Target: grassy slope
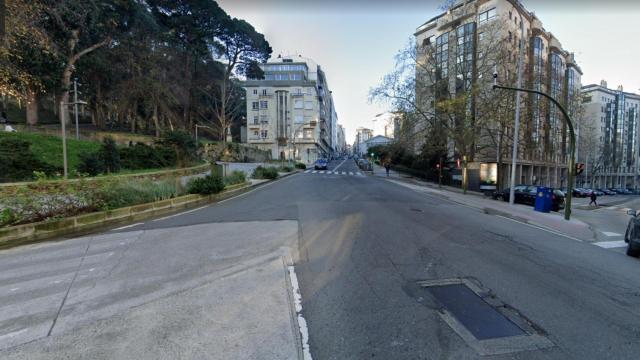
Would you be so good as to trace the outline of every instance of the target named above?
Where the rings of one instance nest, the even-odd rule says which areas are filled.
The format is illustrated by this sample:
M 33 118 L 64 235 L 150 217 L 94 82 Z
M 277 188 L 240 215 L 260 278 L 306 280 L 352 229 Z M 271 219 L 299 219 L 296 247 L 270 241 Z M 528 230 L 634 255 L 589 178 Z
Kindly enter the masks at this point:
M 0 137 L 16 137 L 30 142 L 32 151 L 40 160 L 60 168 L 63 168 L 62 147 L 62 141 L 60 137 L 53 136 L 34 133 L 10 133 L 0 132 Z M 99 142 L 95 142 L 71 139 L 67 138 L 67 148 L 69 165 L 69 169 L 75 169 L 79 161 L 79 154 L 98 151 L 101 145 Z

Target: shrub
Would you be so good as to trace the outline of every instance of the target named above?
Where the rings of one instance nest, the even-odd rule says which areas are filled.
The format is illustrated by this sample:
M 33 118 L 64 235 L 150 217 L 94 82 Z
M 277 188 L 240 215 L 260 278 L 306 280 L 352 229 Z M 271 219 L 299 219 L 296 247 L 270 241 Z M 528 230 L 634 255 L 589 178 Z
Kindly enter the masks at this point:
M 109 172 L 118 172 L 121 167 L 120 160 L 119 151 L 115 142 L 111 137 L 105 137 L 99 153 L 100 158 L 104 166 L 104 171 Z
M 298 163 L 294 164 L 295 168 L 305 170 L 307 168 L 305 164 L 303 163 L 298 162 Z
M 154 147 L 141 143 L 136 143 L 136 144 L 128 147 L 120 148 L 120 154 L 121 164 L 123 168 L 130 169 L 137 169 L 160 168 L 175 165 L 175 154 L 171 149 L 160 147 Z
M 91 199 L 91 203 L 96 207 L 107 209 L 111 209 L 173 198 L 179 194 L 174 181 L 162 181 L 156 182 L 148 180 L 139 181 L 135 180 L 116 181 L 110 180 L 106 180 L 98 189 L 94 191 L 95 195 L 87 194 Z
M 185 167 L 195 160 L 197 156 L 197 146 L 190 133 L 183 130 L 176 130 L 165 132 L 157 143 L 159 145 L 173 150 L 178 167 Z
M 276 179 L 278 176 L 278 172 L 277 168 L 273 167 L 266 167 L 258 166 L 254 171 L 252 175 L 253 178 L 258 179 Z
M 77 169 L 79 173 L 87 174 L 91 176 L 95 176 L 105 171 L 104 164 L 99 153 L 92 152 L 94 153 L 84 153 L 79 155 L 79 163 Z
M 245 182 L 246 182 L 246 176 L 244 172 L 238 170 L 234 170 L 229 176 L 224 177 L 224 184 L 227 185 L 241 184 Z
M 2 137 L 0 140 L 0 170 L 0 181 L 4 182 L 28 180 L 32 180 L 34 171 L 40 171 L 48 174 L 52 174 L 58 169 L 37 159 L 30 148 L 31 143 L 25 140 L 13 137 Z
M 207 176 L 199 178 L 195 178 L 190 181 L 187 186 L 187 191 L 192 194 L 196 194 L 207 195 L 213 194 L 221 192 L 224 188 L 224 183 L 221 177 L 217 176 L 211 176 L 207 175 Z
M 293 171 L 293 168 L 289 166 L 280 166 L 282 167 L 278 168 L 278 171 L 285 172 L 289 172 Z

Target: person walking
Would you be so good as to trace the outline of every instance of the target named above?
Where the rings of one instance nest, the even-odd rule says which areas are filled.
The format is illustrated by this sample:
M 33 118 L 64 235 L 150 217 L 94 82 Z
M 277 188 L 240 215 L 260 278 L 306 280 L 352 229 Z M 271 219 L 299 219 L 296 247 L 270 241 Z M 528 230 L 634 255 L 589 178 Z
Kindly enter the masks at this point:
M 390 163 L 391 162 L 387 161 L 384 163 L 384 167 L 386 171 L 386 176 L 389 177 L 390 169 Z
M 590 197 L 591 202 L 590 200 L 589 207 L 592 203 L 597 207 L 598 207 L 597 202 L 597 196 L 595 192 L 596 191 L 592 191 Z

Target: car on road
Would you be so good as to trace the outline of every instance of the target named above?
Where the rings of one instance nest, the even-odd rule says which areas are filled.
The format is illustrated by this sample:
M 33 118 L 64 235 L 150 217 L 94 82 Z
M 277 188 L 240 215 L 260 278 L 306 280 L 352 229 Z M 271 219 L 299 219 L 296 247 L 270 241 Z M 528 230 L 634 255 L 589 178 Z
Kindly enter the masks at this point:
M 577 188 L 573 189 L 573 197 L 586 197 L 590 196 L 591 192 L 587 189 L 581 188 Z
M 314 168 L 316 170 L 327 170 L 328 168 L 328 161 L 325 159 L 322 158 L 315 161 Z
M 624 240 L 627 244 L 627 249 L 626 254 L 633 257 L 640 257 L 640 219 L 638 216 L 638 210 L 628 210 L 627 214 L 632 216 L 629 222 L 625 233 Z
M 596 194 L 594 195 L 599 196 L 604 196 L 605 194 L 604 192 L 598 189 L 591 190 Z
M 361 170 L 366 171 L 371 171 L 372 169 L 372 165 L 368 160 L 364 159 L 359 159 L 357 163 L 357 164 Z
M 608 189 L 598 188 L 596 190 L 604 194 L 605 195 L 615 195 L 615 192 L 612 191 Z

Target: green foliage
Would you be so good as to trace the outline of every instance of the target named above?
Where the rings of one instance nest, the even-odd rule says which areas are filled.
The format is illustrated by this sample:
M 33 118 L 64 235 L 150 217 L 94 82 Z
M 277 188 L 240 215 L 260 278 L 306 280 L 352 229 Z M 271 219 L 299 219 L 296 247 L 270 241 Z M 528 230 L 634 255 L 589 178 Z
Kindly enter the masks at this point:
M 135 145 L 121 148 L 119 150 L 122 167 L 128 169 L 137 169 L 160 168 L 175 165 L 175 156 L 174 152 L 167 148 L 163 147 L 154 147 L 141 143 L 136 143 Z
M 125 180 L 123 181 L 107 181 L 96 190 L 95 194 L 92 198 L 94 205 L 104 209 L 111 209 L 173 198 L 179 194 L 174 181 L 156 181 L 144 180 L 140 181 L 134 180 Z
M 222 178 L 218 176 L 206 176 L 199 178 L 194 178 L 188 183 L 187 188 L 188 193 L 195 194 L 208 195 L 217 193 L 221 192 L 224 188 L 225 184 Z
M 95 176 L 99 174 L 104 172 L 105 167 L 101 157 L 98 152 L 93 152 L 89 153 L 80 154 L 80 161 L 77 167 L 77 171 L 83 174 L 87 174 L 91 176 Z
M 306 165 L 303 163 L 302 163 L 299 162 L 294 165 L 296 169 L 300 169 L 304 170 L 306 169 Z
M 293 168 L 289 166 L 282 166 L 278 168 L 278 171 L 285 172 L 289 172 L 293 171 Z
M 246 177 L 244 172 L 238 170 L 234 170 L 231 174 L 224 177 L 224 184 L 227 185 L 241 184 L 245 182 L 246 182 Z
M 49 135 L 34 133 L 25 133 L 21 132 L 13 133 L 0 132 L 0 139 L 5 138 L 16 138 L 30 143 L 30 149 L 39 161 L 46 164 L 50 167 L 57 169 L 62 169 L 63 165 L 63 158 L 62 139 L 58 136 Z M 68 163 L 69 169 L 76 169 L 80 161 L 80 153 L 97 152 L 102 145 L 98 142 L 88 141 L 82 140 L 78 140 L 67 138 L 67 145 Z
M 195 142 L 190 133 L 183 130 L 166 131 L 157 143 L 161 146 L 172 149 L 174 152 L 178 167 L 184 167 L 195 161 L 197 157 L 196 154 L 197 147 Z
M 253 171 L 252 178 L 257 179 L 276 179 L 278 176 L 278 169 L 275 167 L 265 167 L 259 166 Z
M 29 180 L 33 179 L 35 170 L 50 174 L 54 173 L 56 169 L 52 166 L 45 163 L 39 160 L 30 149 L 30 142 L 14 137 L 0 137 L 0 170 L 0 182 L 5 182 Z
M 110 137 L 105 137 L 101 148 L 99 154 L 101 160 L 104 167 L 104 171 L 111 173 L 114 173 L 119 171 L 121 167 L 120 161 L 120 157 L 118 148 L 114 140 Z

